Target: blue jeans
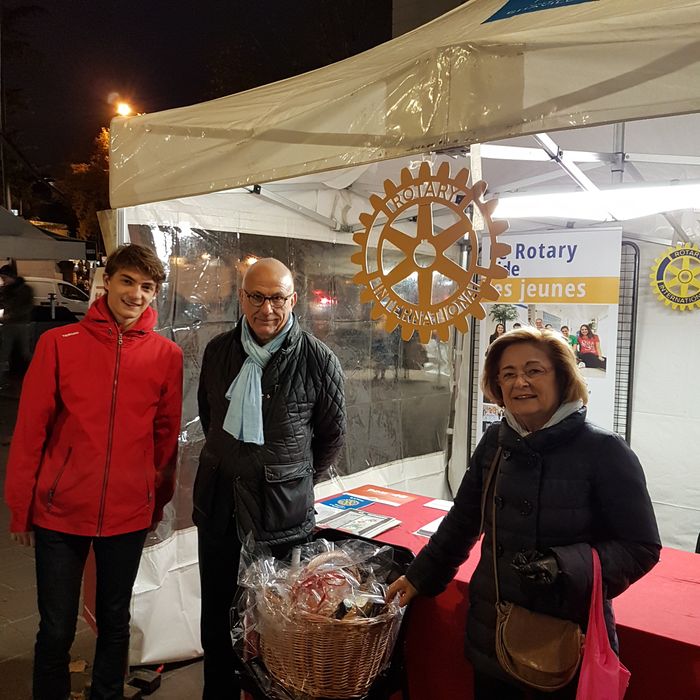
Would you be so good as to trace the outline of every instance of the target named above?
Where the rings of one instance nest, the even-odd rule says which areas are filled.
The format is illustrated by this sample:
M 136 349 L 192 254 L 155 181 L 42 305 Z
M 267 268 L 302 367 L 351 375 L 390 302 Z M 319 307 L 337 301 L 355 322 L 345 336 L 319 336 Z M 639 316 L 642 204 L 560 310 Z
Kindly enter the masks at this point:
M 33 700 L 66 700 L 70 695 L 70 650 L 75 635 L 83 571 L 91 544 L 95 553 L 96 569 L 96 620 L 98 631 L 93 669 L 91 700 L 121 700 L 128 661 L 130 606 L 131 595 L 147 530 L 109 537 L 95 537 L 72 535 L 36 527 L 35 531 L 37 588 L 40 623 L 36 640 L 33 679 Z

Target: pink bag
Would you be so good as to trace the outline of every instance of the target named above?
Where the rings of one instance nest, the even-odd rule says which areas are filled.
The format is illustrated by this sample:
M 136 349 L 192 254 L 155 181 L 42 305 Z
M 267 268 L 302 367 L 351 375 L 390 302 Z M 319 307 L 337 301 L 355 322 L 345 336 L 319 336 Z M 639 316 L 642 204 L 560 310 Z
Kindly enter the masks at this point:
M 629 682 L 630 673 L 621 662 L 610 645 L 604 618 L 601 567 L 597 551 L 592 547 L 593 567 L 593 587 L 591 597 L 588 626 L 585 638 L 583 656 L 577 692 L 575 700 L 623 700 Z

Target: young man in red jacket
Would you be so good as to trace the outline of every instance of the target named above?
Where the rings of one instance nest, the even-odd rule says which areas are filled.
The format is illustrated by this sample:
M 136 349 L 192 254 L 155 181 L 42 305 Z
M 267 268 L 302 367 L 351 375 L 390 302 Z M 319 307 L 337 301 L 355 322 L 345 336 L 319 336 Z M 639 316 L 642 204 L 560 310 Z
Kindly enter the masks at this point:
M 75 632 L 83 570 L 90 546 L 94 548 L 96 564 L 96 619 L 98 631 L 91 691 L 92 700 L 121 699 L 128 656 L 131 594 L 147 532 L 158 523 L 173 493 L 182 400 L 182 353 L 178 346 L 153 331 L 158 317 L 150 305 L 166 275 L 161 263 L 150 250 L 134 244 L 118 248 L 107 260 L 104 278 L 106 294 L 95 302 L 81 322 L 49 330 L 42 335 L 25 378 L 7 468 L 5 496 L 11 512 L 11 539 L 25 546 L 35 545 L 37 587 L 40 624 L 36 642 L 33 681 L 33 700 L 64 700 L 70 697 L 69 659 Z

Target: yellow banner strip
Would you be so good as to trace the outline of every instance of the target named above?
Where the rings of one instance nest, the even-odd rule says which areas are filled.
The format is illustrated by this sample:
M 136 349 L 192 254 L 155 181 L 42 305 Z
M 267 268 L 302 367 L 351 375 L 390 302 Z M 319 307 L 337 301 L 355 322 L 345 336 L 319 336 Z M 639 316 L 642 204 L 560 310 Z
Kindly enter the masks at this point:
M 617 304 L 619 300 L 619 277 L 581 277 L 559 278 L 524 278 L 511 277 L 492 284 L 501 294 L 498 303 L 555 303 L 578 304 L 582 303 L 601 304 Z

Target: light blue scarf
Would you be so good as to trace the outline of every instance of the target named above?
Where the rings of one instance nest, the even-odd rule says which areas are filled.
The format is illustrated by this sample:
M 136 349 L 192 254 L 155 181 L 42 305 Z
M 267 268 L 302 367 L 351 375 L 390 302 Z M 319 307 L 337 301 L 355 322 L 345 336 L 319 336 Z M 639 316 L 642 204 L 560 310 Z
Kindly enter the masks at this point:
M 293 314 L 290 313 L 288 320 L 277 336 L 264 346 L 260 346 L 253 337 L 245 317 L 242 318 L 241 331 L 241 341 L 247 357 L 242 367 L 225 394 L 230 403 L 223 424 L 223 429 L 241 441 L 260 445 L 264 444 L 262 409 L 262 394 L 261 381 L 263 370 L 272 358 L 274 353 L 280 348 L 293 324 Z

